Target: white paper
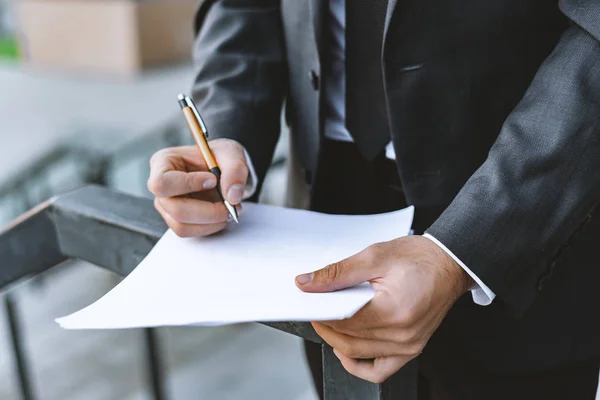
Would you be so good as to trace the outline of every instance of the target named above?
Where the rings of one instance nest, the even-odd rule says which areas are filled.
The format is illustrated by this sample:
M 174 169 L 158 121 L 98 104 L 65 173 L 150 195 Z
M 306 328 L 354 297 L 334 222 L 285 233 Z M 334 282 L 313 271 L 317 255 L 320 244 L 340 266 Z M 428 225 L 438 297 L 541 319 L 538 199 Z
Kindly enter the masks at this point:
M 245 203 L 239 224 L 232 224 L 222 233 L 204 238 L 178 238 L 170 229 L 133 272 L 105 296 L 91 305 L 69 316 L 56 320 L 62 327 L 68 329 L 108 329 L 178 325 L 212 325 L 256 321 L 305 321 L 336 320 L 350 317 L 371 300 L 375 293 L 369 283 L 331 293 L 304 293 L 295 286 L 296 275 L 313 271 L 357 253 L 372 244 L 407 235 L 411 226 L 414 212 L 413 208 L 383 214 L 364 216 L 327 215 L 308 211 Z

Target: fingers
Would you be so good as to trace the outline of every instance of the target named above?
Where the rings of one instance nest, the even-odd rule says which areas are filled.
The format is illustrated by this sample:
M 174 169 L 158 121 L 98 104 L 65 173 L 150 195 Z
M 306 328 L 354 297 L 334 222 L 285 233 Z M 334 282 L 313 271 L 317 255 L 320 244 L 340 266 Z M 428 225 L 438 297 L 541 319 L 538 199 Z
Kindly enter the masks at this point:
M 352 358 L 375 358 L 379 356 L 386 356 L 399 355 L 411 357 L 415 357 L 422 352 L 426 344 L 427 340 L 415 330 L 400 330 L 393 328 L 386 328 L 364 329 L 359 331 L 339 330 L 334 326 L 330 326 L 329 323 L 319 323 L 323 325 L 318 328 L 328 339 L 327 342 L 336 343 L 336 347 Z M 327 326 L 330 330 L 326 331 L 322 326 Z
M 217 182 L 215 176 L 209 172 L 193 172 L 171 171 L 165 171 L 160 173 L 153 170 L 148 183 L 148 188 L 152 194 L 160 198 L 179 196 L 201 191 L 215 188 Z
M 162 207 L 173 219 L 179 223 L 190 224 L 211 224 L 228 222 L 229 214 L 222 202 L 213 202 L 198 200 L 193 198 L 181 197 L 170 197 L 157 200 Z
M 425 318 L 420 320 L 418 324 L 406 324 L 401 321 L 399 322 L 394 319 L 394 310 L 386 306 L 386 299 L 379 291 L 370 302 L 352 317 L 343 320 L 315 322 L 315 330 L 319 329 L 323 333 L 322 337 L 337 341 L 335 347 L 342 350 L 345 354 L 352 357 L 356 354 L 370 355 L 361 350 L 372 343 L 386 343 L 385 351 L 376 353 L 383 356 L 397 355 L 414 356 L 418 355 L 424 348 L 429 336 L 423 332 L 422 323 L 426 323 Z M 354 339 L 361 339 L 365 342 L 360 342 Z M 369 356 L 374 359 L 375 354 Z
M 328 321 L 320 321 L 320 323 L 328 326 L 338 332 L 357 337 L 361 337 L 367 339 L 388 340 L 389 338 L 379 336 L 385 334 L 385 330 L 388 326 L 389 322 L 383 320 L 380 316 L 375 313 L 377 312 L 374 308 L 369 307 L 371 314 L 361 313 L 362 317 L 356 319 L 358 313 L 352 317 L 344 320 Z M 367 308 L 369 304 L 362 309 Z
M 162 205 L 160 200 L 157 198 L 154 202 L 155 207 L 167 224 L 179 237 L 194 237 L 209 236 L 222 230 L 227 226 L 227 222 L 222 222 L 210 224 L 193 224 L 180 222 L 174 219 L 165 209 Z
M 223 195 L 231 204 L 235 205 L 239 204 L 242 200 L 244 193 L 246 182 L 248 178 L 249 172 L 245 155 L 242 146 L 235 141 L 223 139 L 219 139 L 211 142 L 211 146 L 216 159 L 221 169 L 221 187 Z
M 364 360 L 354 359 L 342 353 L 342 352 L 334 348 L 334 352 L 340 361 L 343 367 L 351 374 L 359 378 L 378 384 L 382 383 L 399 370 L 410 361 L 413 357 L 399 356 L 394 356 L 382 357 L 371 360 Z
M 394 345 L 390 342 L 376 341 L 359 338 L 354 337 L 337 332 L 326 325 L 313 321 L 312 325 L 319 336 L 332 347 L 341 351 L 349 357 L 357 359 L 371 359 L 391 355 L 395 353 Z
M 388 291 L 377 291 L 373 299 L 351 317 L 346 319 L 333 321 L 320 321 L 331 327 L 337 331 L 343 333 L 358 337 L 364 337 L 370 339 L 388 340 L 390 338 L 374 337 L 375 333 L 382 334 L 391 327 L 391 331 L 395 332 L 397 328 L 406 328 L 401 324 L 396 320 L 398 310 L 394 303 L 390 301 L 390 297 Z M 373 335 L 368 337 L 364 335 Z
M 185 147 L 177 147 L 160 150 L 151 157 L 150 164 L 151 170 L 149 179 L 147 184 L 149 191 L 157 197 L 165 198 L 166 197 L 178 196 L 210 189 L 214 188 L 217 182 L 215 176 L 211 173 L 207 171 L 198 149 L 192 146 Z
M 154 154 L 150 161 L 151 171 L 147 188 L 156 196 L 155 207 L 173 231 L 180 236 L 206 236 L 222 230 L 226 226 L 230 215 L 215 191 L 217 177 L 209 171 L 197 146 L 183 146 L 164 149 Z M 211 142 L 211 147 L 221 168 L 221 187 L 226 198 L 240 210 L 240 206 L 248 173 L 245 156 L 242 146 L 233 140 L 217 139 Z
M 378 245 L 374 245 L 351 257 L 309 274 L 305 274 L 301 275 L 296 278 L 296 283 L 299 288 L 306 292 L 329 292 L 339 290 L 381 277 L 384 272 L 383 264 L 378 262 L 380 257 L 379 252 Z
M 334 348 L 334 352 L 346 370 L 351 374 L 365 380 L 378 384 L 383 382 L 416 356 L 416 354 L 410 353 L 405 355 L 398 352 L 390 342 L 355 338 L 335 331 L 326 325 L 314 322 L 312 324 L 316 331 L 330 346 Z

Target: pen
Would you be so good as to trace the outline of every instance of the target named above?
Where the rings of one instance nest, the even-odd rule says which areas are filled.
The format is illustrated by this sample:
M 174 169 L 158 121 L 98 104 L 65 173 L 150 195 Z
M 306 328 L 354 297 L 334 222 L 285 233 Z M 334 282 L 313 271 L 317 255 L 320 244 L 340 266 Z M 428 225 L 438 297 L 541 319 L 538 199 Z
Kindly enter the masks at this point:
M 219 196 L 235 222 L 239 224 L 239 219 L 236 208 L 229 203 L 223 196 L 220 183 L 221 171 L 211 150 L 207 140 L 209 136 L 208 131 L 192 99 L 182 94 L 179 94 L 178 101 L 183 113 L 185 119 L 192 135 L 210 172 L 216 176 L 217 182 L 216 189 Z

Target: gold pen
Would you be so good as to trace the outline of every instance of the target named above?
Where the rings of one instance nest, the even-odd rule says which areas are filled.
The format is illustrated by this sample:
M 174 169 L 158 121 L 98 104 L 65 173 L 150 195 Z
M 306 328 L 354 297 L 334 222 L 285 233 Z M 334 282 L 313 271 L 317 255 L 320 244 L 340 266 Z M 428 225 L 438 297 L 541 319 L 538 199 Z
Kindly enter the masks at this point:
M 210 172 L 216 176 L 217 182 L 216 190 L 228 211 L 235 222 L 239 224 L 239 218 L 236 208 L 227 201 L 223 196 L 220 183 L 221 171 L 210 148 L 207 140 L 209 136 L 208 131 L 192 99 L 187 96 L 180 94 L 178 98 L 179 103 L 188 126 L 193 137 Z

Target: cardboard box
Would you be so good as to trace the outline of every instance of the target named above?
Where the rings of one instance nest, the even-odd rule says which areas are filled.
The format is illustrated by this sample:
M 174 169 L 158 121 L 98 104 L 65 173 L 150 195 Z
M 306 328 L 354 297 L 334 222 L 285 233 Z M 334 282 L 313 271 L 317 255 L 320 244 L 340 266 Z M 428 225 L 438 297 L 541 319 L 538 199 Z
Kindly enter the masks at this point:
M 193 39 L 193 19 L 199 0 L 156 0 L 144 1 L 122 0 L 20 0 L 17 4 L 17 25 L 19 32 L 21 53 L 26 61 L 36 66 L 73 70 L 121 74 L 134 74 L 146 67 L 191 59 Z

